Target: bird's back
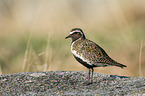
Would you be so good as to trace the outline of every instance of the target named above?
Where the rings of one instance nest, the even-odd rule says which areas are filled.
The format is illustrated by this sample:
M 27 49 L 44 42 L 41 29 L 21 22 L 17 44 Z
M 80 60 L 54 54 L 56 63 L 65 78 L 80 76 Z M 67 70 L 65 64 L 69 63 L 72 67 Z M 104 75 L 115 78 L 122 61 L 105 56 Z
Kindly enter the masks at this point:
M 79 58 L 88 64 L 93 67 L 98 67 L 113 66 L 117 66 L 122 68 L 127 66 L 124 66 L 126 65 L 121 64 L 110 58 L 104 50 L 98 45 L 92 41 L 91 41 L 87 39 L 81 39 L 79 40 L 75 41 L 77 42 L 72 43 L 72 49 L 71 47 L 72 52 L 74 55 L 75 56 L 78 58 Z

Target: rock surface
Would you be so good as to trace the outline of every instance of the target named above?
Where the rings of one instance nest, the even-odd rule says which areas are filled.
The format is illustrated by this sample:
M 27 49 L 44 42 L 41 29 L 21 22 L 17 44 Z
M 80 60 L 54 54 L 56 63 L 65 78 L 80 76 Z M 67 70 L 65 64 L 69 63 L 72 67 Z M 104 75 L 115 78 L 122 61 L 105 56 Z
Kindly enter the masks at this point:
M 1 96 L 10 95 L 17 95 L 15 96 L 24 95 L 49 95 L 145 95 L 145 78 L 135 77 L 128 77 L 113 75 L 108 75 L 94 72 L 94 75 L 93 84 L 88 85 L 83 82 L 87 82 L 88 72 L 78 71 L 80 72 L 69 71 L 63 72 L 65 71 L 51 71 L 49 72 L 30 72 L 13 74 L 5 75 L 0 75 L 0 94 Z

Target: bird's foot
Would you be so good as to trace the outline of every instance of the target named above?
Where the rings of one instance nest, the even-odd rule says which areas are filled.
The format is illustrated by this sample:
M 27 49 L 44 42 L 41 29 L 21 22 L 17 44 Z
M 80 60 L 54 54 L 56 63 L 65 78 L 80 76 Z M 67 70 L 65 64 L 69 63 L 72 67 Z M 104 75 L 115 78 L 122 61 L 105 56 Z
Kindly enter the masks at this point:
M 92 82 L 85 82 L 82 84 L 86 85 L 90 85 L 94 83 Z

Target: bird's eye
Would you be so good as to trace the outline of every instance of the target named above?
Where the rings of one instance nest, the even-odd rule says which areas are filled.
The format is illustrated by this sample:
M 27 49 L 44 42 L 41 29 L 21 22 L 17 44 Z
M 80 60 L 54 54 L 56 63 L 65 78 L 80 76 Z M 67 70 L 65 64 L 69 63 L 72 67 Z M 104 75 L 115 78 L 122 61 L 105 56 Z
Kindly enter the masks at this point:
M 80 34 L 80 32 L 75 32 L 75 34 Z
M 79 33 L 77 32 L 72 33 L 74 34 L 70 34 L 73 35 Z
M 78 34 L 78 32 L 73 33 L 76 34 Z

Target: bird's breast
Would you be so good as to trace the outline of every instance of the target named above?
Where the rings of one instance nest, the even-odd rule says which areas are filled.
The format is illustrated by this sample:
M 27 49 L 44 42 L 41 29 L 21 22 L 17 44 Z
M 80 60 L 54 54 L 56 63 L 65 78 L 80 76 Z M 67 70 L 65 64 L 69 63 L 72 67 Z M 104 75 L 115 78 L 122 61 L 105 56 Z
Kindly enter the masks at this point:
M 83 46 L 82 41 L 75 41 L 77 42 L 73 42 L 71 45 L 71 52 L 72 52 L 74 56 L 79 58 L 84 62 L 85 62 L 90 65 L 92 65 L 89 59 L 87 58 L 86 57 L 84 53 L 84 49 L 83 51 L 84 45 Z

